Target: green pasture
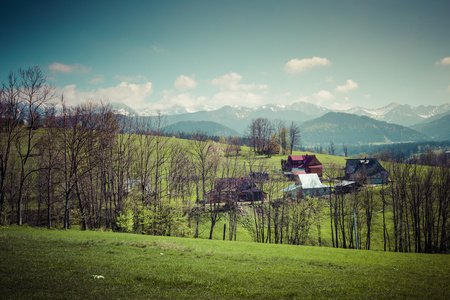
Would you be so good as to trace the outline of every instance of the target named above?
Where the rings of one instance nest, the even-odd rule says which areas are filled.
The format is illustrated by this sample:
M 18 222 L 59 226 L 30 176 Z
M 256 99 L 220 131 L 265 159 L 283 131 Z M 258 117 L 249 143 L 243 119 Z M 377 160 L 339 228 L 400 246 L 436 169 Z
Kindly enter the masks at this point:
M 66 230 L 53 230 L 13 226 L 0 228 L 0 294 L 3 299 L 325 299 L 448 299 L 450 295 L 450 255 L 437 255 L 337 249 L 321 247 L 295 246 L 151 236 L 105 232 Z M 92 275 L 100 275 L 105 278 L 96 278 Z

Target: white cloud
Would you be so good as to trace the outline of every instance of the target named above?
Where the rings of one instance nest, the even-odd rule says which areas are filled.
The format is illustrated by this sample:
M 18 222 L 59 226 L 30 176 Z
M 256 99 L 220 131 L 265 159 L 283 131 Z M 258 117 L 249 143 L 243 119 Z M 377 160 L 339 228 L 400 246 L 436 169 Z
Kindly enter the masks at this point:
M 230 72 L 230 73 L 224 75 L 218 78 L 214 79 L 211 80 L 211 84 L 217 86 L 218 86 L 222 89 L 234 91 L 239 91 L 252 90 L 256 89 L 263 90 L 268 88 L 268 86 L 264 84 L 241 84 L 240 81 L 241 81 L 243 77 L 239 74 L 234 72 Z
M 335 92 L 341 93 L 345 93 L 351 90 L 356 89 L 358 88 L 358 84 L 351 79 L 348 79 L 344 85 L 339 85 L 336 87 Z
M 331 65 L 331 63 L 327 58 L 317 57 L 312 57 L 314 58 L 296 59 L 292 59 L 288 62 L 285 64 L 284 69 L 287 73 L 296 73 L 306 71 L 314 67 L 323 66 L 327 66 Z
M 182 75 L 181 75 L 175 80 L 174 85 L 175 89 L 184 90 L 194 89 L 198 84 L 193 78 L 188 76 Z
M 88 84 L 98 84 L 104 82 L 104 76 L 100 74 L 99 75 L 95 75 L 92 79 L 88 81 Z
M 79 64 L 68 65 L 62 63 L 54 62 L 48 66 L 48 68 L 53 74 L 56 73 L 88 73 L 92 70 L 91 69 L 83 65 Z
M 300 98 L 294 100 L 292 103 L 300 103 L 302 102 L 315 104 L 316 103 L 315 100 L 311 100 L 310 97 L 306 96 L 300 96 Z
M 117 102 L 125 104 L 135 109 L 145 107 L 147 98 L 152 94 L 152 82 L 147 82 L 139 85 L 125 82 L 121 82 L 119 85 L 111 87 L 95 89 L 90 91 L 83 91 L 77 90 L 75 85 L 69 85 L 59 90 L 59 92 L 64 95 L 65 102 L 70 106 L 73 105 L 77 105 L 87 100 L 94 101 L 107 101 L 113 103 Z
M 436 61 L 436 65 L 439 65 L 446 66 L 450 65 L 450 57 L 445 57 L 438 61 Z
M 214 95 L 211 101 L 211 105 L 217 107 L 222 107 L 226 105 L 251 106 L 261 105 L 265 99 L 265 94 L 258 94 L 246 91 L 224 91 Z
M 329 101 L 334 99 L 335 97 L 331 92 L 324 90 L 321 91 L 313 94 L 313 98 L 314 98 L 320 103 L 324 102 L 325 101 Z
M 120 80 L 118 81 L 133 82 L 143 82 L 147 81 L 147 78 L 145 76 L 141 75 L 131 76 L 127 76 L 115 75 L 115 79 Z
M 221 91 L 213 96 L 210 102 L 212 106 L 219 107 L 226 105 L 244 105 L 246 106 L 261 105 L 265 97 L 268 86 L 264 84 L 258 84 L 254 83 L 250 84 L 242 84 L 241 82 L 243 78 L 239 73 L 231 72 L 218 78 L 211 80 L 211 84 L 220 87 Z M 260 93 L 252 92 L 250 91 L 261 91 Z
M 202 96 L 197 97 L 189 93 L 185 93 L 177 94 L 172 91 L 163 90 L 163 96 L 157 103 L 153 103 L 149 106 L 153 110 L 159 110 L 163 111 L 174 106 L 180 106 L 185 107 L 188 109 L 197 107 L 201 107 L 207 105 L 207 98 Z

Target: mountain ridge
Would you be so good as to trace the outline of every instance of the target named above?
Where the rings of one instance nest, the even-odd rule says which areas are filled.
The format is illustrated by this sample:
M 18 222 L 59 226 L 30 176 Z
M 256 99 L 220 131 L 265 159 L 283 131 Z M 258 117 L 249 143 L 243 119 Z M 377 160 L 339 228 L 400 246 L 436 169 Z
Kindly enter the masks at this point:
M 313 120 L 303 123 L 300 128 L 302 135 L 302 144 L 308 146 L 323 145 L 333 143 L 337 144 L 354 145 L 380 143 L 392 143 L 424 141 L 431 139 L 426 135 L 404 126 L 376 120 L 366 116 L 359 116 L 351 114 L 339 112 L 330 112 L 325 115 Z
M 289 104 L 267 104 L 254 107 L 224 105 L 216 110 L 209 106 L 201 105 L 191 107 L 187 107 L 180 105 L 172 106 L 166 110 L 152 110 L 148 109 L 141 112 L 137 112 L 131 108 L 127 109 L 123 103 L 118 111 L 134 112 L 142 116 L 153 116 L 160 113 L 168 116 L 172 123 L 180 121 L 194 120 L 203 121 L 217 121 L 217 118 L 222 119 L 226 126 L 230 127 L 238 131 L 242 131 L 242 126 L 231 124 L 234 122 L 247 119 L 263 118 L 276 119 L 291 120 L 299 122 L 304 122 L 321 116 L 329 112 L 340 112 L 352 114 L 360 116 L 367 116 L 377 120 L 405 126 L 412 126 L 423 122 L 430 118 L 448 113 L 450 113 L 450 103 L 439 105 L 422 105 L 415 107 L 408 104 L 401 104 L 394 102 L 382 107 L 374 109 L 366 108 L 359 106 L 344 110 L 334 110 L 322 107 L 318 105 L 302 101 L 296 101 Z
M 200 122 L 201 121 L 218 123 L 234 131 L 232 135 L 242 136 L 254 118 L 266 118 L 270 120 L 284 120 L 287 126 L 292 120 L 299 126 L 303 126 L 303 124 L 325 116 L 330 117 L 329 113 L 343 113 L 348 115 L 347 117 L 357 123 L 362 119 L 354 119 L 353 116 L 370 118 L 372 120 L 388 124 L 401 126 L 405 129 L 391 127 L 389 130 L 400 132 L 406 132 L 418 124 L 426 123 L 427 120 L 439 119 L 443 116 L 450 114 L 450 103 L 437 106 L 431 105 L 414 107 L 406 104 L 392 103 L 377 109 L 369 109 L 361 107 L 355 107 L 351 109 L 342 111 L 333 111 L 311 103 L 297 101 L 289 105 L 277 104 L 267 104 L 256 107 L 236 106 L 226 105 L 216 110 L 200 111 L 188 113 L 166 115 L 168 125 L 175 124 L 181 122 Z M 438 128 L 432 129 L 429 127 L 424 131 L 419 130 L 423 136 L 419 139 L 421 140 L 426 136 L 430 139 L 430 137 L 441 137 L 433 132 L 448 131 L 445 122 L 435 122 L 431 125 Z M 370 134 L 377 136 L 377 142 L 388 142 L 392 141 L 399 142 L 398 137 L 392 139 L 388 135 L 384 134 L 384 140 L 380 140 L 380 136 L 371 129 Z M 405 140 L 410 140 L 415 141 L 418 137 L 416 133 L 409 132 L 410 137 Z M 119 111 L 126 111 L 131 114 L 133 110 L 128 110 L 122 105 Z M 211 132 L 210 135 L 223 135 L 220 129 L 217 133 Z M 379 129 L 384 126 L 371 124 Z M 361 141 L 366 140 L 371 140 L 361 136 Z M 365 120 L 369 123 L 374 121 Z M 363 125 L 368 129 L 367 124 Z M 194 126 L 192 123 L 188 126 Z M 310 139 L 314 140 L 315 136 Z

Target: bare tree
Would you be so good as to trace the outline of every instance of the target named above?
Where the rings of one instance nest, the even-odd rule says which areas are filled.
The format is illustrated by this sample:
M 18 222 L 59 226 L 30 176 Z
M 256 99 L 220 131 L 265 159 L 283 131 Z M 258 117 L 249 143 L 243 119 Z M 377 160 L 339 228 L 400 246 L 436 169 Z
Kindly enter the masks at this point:
M 47 216 L 47 227 L 52 228 L 52 207 L 56 190 L 55 183 L 60 179 L 57 172 L 61 167 L 61 161 L 62 149 L 58 135 L 60 131 L 55 107 L 51 106 L 46 109 L 44 121 L 44 125 L 47 129 L 43 133 L 39 147 L 42 154 L 42 159 L 40 162 L 42 167 L 41 174 L 43 181 L 43 189 L 46 194 Z
M 266 118 L 258 118 L 253 120 L 247 129 L 247 135 L 249 140 L 250 146 L 254 148 L 254 153 L 261 154 L 268 153 L 269 155 L 270 151 L 269 147 L 271 138 L 273 134 L 274 128 L 270 121 Z
M 37 155 L 36 151 L 39 141 L 39 136 L 35 133 L 35 129 L 40 125 L 41 111 L 48 102 L 52 100 L 54 96 L 54 89 L 46 83 L 46 78 L 40 68 L 36 66 L 26 69 L 19 69 L 19 98 L 23 111 L 23 116 L 27 122 L 27 126 L 22 127 L 21 133 L 16 136 L 15 143 L 16 149 L 19 157 L 20 165 L 20 177 L 17 201 L 17 224 L 22 226 L 22 212 L 23 190 L 26 178 L 40 169 L 27 169 L 27 164 L 30 158 Z
M 287 152 L 287 139 L 288 129 L 286 128 L 285 121 L 283 120 L 275 120 L 275 130 L 277 135 L 278 141 L 278 142 L 281 147 L 282 154 L 286 154 Z
M 6 197 L 6 183 L 12 157 L 11 152 L 15 142 L 19 136 L 24 113 L 19 96 L 19 91 L 20 89 L 17 74 L 10 72 L 7 83 L 3 83 L 0 93 L 0 135 L 1 133 L 0 153 L 0 224 L 6 224 L 6 213 L 5 209 Z
M 343 149 L 344 157 L 348 157 L 348 147 L 347 146 L 343 144 L 342 148 L 343 146 Z
M 333 141 L 330 141 L 329 154 L 331 155 L 335 155 L 335 146 Z
M 291 156 L 295 145 L 299 144 L 301 139 L 300 130 L 299 126 L 293 121 L 292 121 L 289 127 L 289 131 L 290 149 Z
M 213 190 L 216 176 L 221 158 L 223 154 L 220 146 L 216 146 L 214 142 L 206 140 L 206 134 L 199 132 L 194 135 L 194 139 L 191 151 L 197 175 L 202 183 L 202 191 L 204 208 L 206 204 L 206 188 L 209 187 L 209 190 Z M 209 208 L 211 224 L 210 233 L 210 240 L 212 238 L 214 227 L 219 218 L 218 203 L 214 201 L 209 201 Z M 197 201 L 198 203 L 199 196 L 197 192 Z

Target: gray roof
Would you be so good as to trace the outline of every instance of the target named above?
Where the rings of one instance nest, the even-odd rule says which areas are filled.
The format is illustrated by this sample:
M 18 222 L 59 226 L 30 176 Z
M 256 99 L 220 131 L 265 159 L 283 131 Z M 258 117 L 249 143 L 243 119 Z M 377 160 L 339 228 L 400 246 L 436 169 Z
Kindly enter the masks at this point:
M 376 158 L 365 158 L 363 159 L 348 159 L 347 158 L 345 174 L 363 173 L 367 175 L 368 176 L 373 176 L 380 173 L 387 173 L 386 169 L 383 168 Z

